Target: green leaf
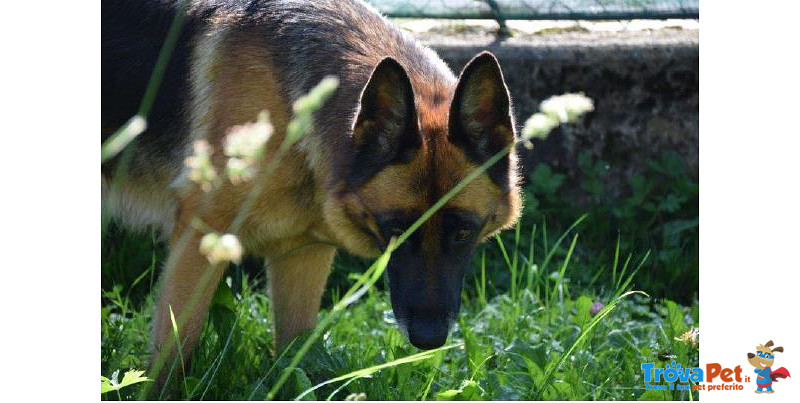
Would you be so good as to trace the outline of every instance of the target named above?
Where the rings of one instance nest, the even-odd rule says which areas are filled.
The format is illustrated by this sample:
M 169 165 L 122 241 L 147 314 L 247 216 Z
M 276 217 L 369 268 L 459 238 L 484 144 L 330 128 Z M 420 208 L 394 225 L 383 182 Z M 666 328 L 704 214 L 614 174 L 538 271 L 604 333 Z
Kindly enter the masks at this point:
M 109 379 L 101 375 L 101 394 L 114 390 L 114 388 Z
M 122 380 L 117 388 L 120 389 L 130 385 L 151 380 L 145 376 L 141 376 L 146 372 L 143 370 L 132 370 L 126 372 Z
M 436 398 L 438 400 L 457 400 L 456 397 L 460 392 L 460 390 L 456 390 L 453 389 L 449 390 L 437 393 Z
M 233 292 L 231 288 L 226 281 L 221 281 L 213 297 L 212 301 L 212 305 L 218 305 L 224 307 L 233 312 L 235 312 L 235 298 Z
M 660 209 L 669 213 L 673 213 L 679 210 L 681 206 L 687 199 L 687 197 L 669 193 L 665 198 L 660 201 L 659 207 Z
M 533 382 L 535 384 L 541 381 L 544 376 L 544 372 L 539 365 L 538 365 L 531 359 L 527 357 L 523 356 L 523 359 L 526 364 L 529 376 Z
M 311 381 L 308 377 L 303 369 L 299 368 L 294 368 L 294 379 L 296 387 L 296 391 L 299 393 L 310 389 L 314 386 Z M 313 390 L 300 398 L 300 400 L 318 400 Z
M 464 380 L 458 389 L 453 389 L 437 393 L 436 400 L 482 400 L 482 390 L 476 381 L 472 380 Z
M 668 335 L 672 338 L 677 337 L 686 331 L 685 315 L 681 307 L 674 302 L 669 300 L 665 300 L 665 305 L 667 309 L 667 317 L 670 329 Z
M 563 382 L 556 382 L 546 389 L 544 393 L 544 400 L 561 400 L 574 399 L 573 394 L 574 394 L 572 386 L 570 384 Z
M 553 197 L 557 191 L 564 183 L 566 176 L 563 174 L 554 173 L 548 165 L 539 162 L 530 177 L 531 179 L 531 185 L 535 192 L 545 195 L 548 199 L 553 199 Z
M 116 380 L 118 376 L 119 370 L 116 370 L 110 379 L 101 375 L 101 394 L 111 391 L 119 390 L 128 386 L 138 383 L 152 380 L 143 375 L 145 371 L 141 370 L 130 370 L 125 373 L 122 380 L 118 384 Z

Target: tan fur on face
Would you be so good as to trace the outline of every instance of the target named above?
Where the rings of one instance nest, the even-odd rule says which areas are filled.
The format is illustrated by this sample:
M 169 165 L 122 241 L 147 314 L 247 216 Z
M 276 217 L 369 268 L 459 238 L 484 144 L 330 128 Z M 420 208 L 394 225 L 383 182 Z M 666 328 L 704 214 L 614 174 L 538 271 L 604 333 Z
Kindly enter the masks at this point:
M 340 242 L 347 246 L 350 251 L 365 256 L 376 256 L 379 252 L 374 239 L 380 239 L 380 231 L 372 217 L 372 213 L 399 210 L 420 215 L 457 184 L 478 167 L 469 161 L 461 150 L 447 141 L 443 126 L 447 118 L 433 112 L 437 110 L 436 105 L 428 109 L 420 108 L 420 122 L 423 132 L 428 134 L 420 150 L 409 164 L 388 166 L 355 192 L 346 195 L 338 202 L 329 203 L 326 215 Z M 486 223 L 478 237 L 483 240 L 500 230 L 511 227 L 515 224 L 520 214 L 522 204 L 516 168 L 516 156 L 513 150 L 510 155 L 509 191 L 505 192 L 485 174 L 479 176 L 452 198 L 443 208 L 455 208 L 471 212 L 484 219 Z M 437 214 L 429 222 L 423 225 L 425 244 L 437 245 L 438 233 Z
M 427 194 L 424 152 L 420 151 L 410 163 L 401 165 L 390 165 L 373 177 L 361 188 L 336 199 L 327 201 L 325 217 L 334 233 L 334 237 L 351 252 L 366 257 L 376 257 L 380 252 L 376 241 L 387 242 L 382 237 L 381 232 L 374 219 L 373 213 L 391 211 L 422 212 L 428 198 Z
M 510 228 L 515 224 L 519 216 L 521 208 L 521 198 L 516 176 L 516 156 L 510 155 L 512 169 L 509 192 L 505 192 L 485 174 L 478 177 L 470 183 L 447 204 L 448 207 L 456 208 L 471 212 L 487 221 L 478 238 L 482 240 L 502 229 Z M 450 146 L 448 150 L 452 157 L 444 160 L 449 166 L 441 168 L 453 173 L 449 175 L 443 175 L 438 178 L 440 182 L 440 188 L 449 190 L 478 167 L 468 161 L 460 149 Z

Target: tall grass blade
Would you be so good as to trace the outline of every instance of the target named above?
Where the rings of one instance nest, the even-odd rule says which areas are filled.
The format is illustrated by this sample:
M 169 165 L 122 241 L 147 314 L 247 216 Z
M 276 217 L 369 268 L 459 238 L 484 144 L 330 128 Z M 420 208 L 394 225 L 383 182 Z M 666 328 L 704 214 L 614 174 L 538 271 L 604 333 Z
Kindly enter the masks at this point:
M 616 243 L 614 258 L 613 264 L 612 279 L 612 286 L 617 289 L 617 285 L 616 278 L 619 259 L 620 245 L 620 235 L 618 231 L 618 235 Z
M 544 260 L 541 266 L 541 272 L 546 273 L 547 266 L 557 250 L 560 245 L 569 233 L 571 231 L 581 223 L 588 217 L 588 214 L 583 214 L 566 229 L 558 239 L 555 243 L 551 249 L 546 248 L 546 255 Z M 546 239 L 546 227 L 544 227 L 543 231 L 543 235 Z
M 432 358 L 436 353 L 454 348 L 463 346 L 463 344 L 455 344 L 451 345 L 445 346 L 436 349 L 424 351 L 416 354 L 401 358 L 382 364 L 358 370 L 320 383 L 298 395 L 294 400 L 301 400 L 304 396 L 325 385 L 353 378 L 369 376 L 371 374 L 386 368 L 394 367 L 400 365 Z
M 527 265 L 526 276 L 526 288 L 530 291 L 532 291 L 533 285 L 533 279 L 535 266 L 534 259 L 535 248 L 534 248 L 537 225 L 534 223 L 531 230 L 529 245 L 529 249 Z
M 178 328 L 173 311 L 171 305 L 169 305 L 169 309 L 170 317 L 171 322 L 177 350 L 181 365 L 183 379 L 184 391 L 187 395 L 189 394 L 188 387 L 186 380 L 186 372 L 185 361 L 183 355 L 182 349 L 182 345 L 179 334 Z

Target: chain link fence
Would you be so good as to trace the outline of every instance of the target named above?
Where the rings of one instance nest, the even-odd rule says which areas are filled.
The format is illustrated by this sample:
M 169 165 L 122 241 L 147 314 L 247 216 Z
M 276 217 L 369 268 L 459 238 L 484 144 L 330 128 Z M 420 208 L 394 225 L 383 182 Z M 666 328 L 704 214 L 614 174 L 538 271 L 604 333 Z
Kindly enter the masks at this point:
M 507 20 L 576 20 L 661 19 L 679 18 L 684 19 L 699 19 L 699 0 L 367 0 L 387 16 L 398 18 L 484 19 Z

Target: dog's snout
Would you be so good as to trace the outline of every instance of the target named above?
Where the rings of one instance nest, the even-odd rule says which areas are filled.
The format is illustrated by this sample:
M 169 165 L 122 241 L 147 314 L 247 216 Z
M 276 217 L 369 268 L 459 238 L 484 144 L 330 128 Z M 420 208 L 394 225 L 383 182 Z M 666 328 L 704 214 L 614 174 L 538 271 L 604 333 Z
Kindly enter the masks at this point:
M 748 353 L 747 355 L 748 359 L 750 359 L 756 356 L 754 355 L 756 354 L 750 353 Z
M 447 320 L 431 320 L 418 318 L 410 320 L 407 328 L 409 340 L 415 347 L 425 350 L 435 349 L 445 344 L 449 331 L 449 324 Z

